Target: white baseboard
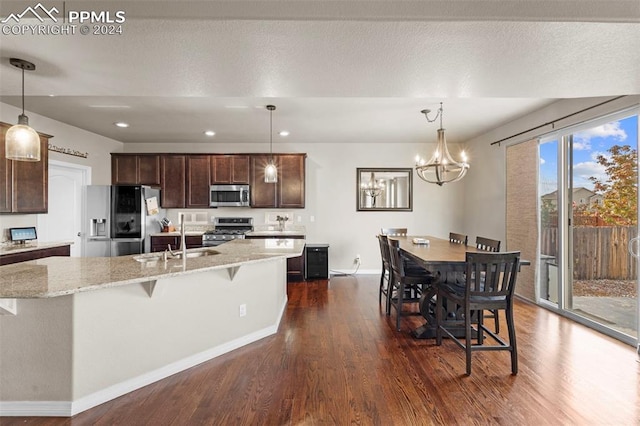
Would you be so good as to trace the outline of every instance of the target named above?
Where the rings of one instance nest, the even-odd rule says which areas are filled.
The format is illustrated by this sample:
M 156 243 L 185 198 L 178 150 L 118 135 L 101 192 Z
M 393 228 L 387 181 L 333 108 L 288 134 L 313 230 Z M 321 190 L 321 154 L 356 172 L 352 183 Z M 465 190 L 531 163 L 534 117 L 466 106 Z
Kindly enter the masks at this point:
M 70 417 L 101 404 L 148 385 L 234 350 L 276 333 L 286 308 L 287 302 L 286 297 L 275 324 L 207 350 L 193 355 L 144 374 L 106 388 L 74 401 L 0 401 L 0 416 L 22 417 L 41 416 Z
M 355 272 L 352 270 L 341 270 L 337 269 L 337 270 L 332 269 L 331 271 L 331 275 L 376 275 L 380 276 L 382 270 L 378 269 L 368 269 L 370 270 L 360 269 Z

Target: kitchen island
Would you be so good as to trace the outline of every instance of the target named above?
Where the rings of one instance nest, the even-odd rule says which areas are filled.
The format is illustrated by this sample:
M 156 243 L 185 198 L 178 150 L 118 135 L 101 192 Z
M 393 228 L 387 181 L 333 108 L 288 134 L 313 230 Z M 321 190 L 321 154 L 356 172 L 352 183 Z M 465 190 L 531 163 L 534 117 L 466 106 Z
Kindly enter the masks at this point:
M 275 333 L 286 305 L 286 258 L 302 255 L 305 240 L 291 240 L 290 244 L 274 246 L 263 240 L 236 240 L 214 248 L 217 254 L 181 259 L 169 259 L 129 256 L 114 258 L 48 258 L 0 267 L 0 299 L 15 300 L 15 309 L 0 316 L 0 415 L 70 416 L 237 348 Z

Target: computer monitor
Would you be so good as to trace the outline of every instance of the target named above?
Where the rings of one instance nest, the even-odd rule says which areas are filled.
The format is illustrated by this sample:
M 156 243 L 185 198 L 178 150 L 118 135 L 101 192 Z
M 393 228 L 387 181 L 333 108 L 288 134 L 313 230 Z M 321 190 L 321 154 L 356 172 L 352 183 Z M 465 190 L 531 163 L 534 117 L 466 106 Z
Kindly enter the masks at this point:
M 30 240 L 36 240 L 37 238 L 36 227 L 22 227 L 18 228 L 9 228 L 10 233 L 10 237 L 11 241 L 24 242 Z

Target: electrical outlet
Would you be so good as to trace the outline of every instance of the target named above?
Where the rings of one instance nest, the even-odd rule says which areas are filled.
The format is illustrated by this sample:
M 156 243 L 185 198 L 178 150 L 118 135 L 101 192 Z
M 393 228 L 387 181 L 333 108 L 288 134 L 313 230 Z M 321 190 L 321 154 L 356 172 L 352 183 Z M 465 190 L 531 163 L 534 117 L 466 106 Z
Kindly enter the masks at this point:
M 239 316 L 242 317 L 246 316 L 247 312 L 247 308 L 246 304 L 243 304 L 239 305 Z
M 360 256 L 361 255 L 357 254 L 354 260 L 354 264 L 360 264 L 361 260 Z

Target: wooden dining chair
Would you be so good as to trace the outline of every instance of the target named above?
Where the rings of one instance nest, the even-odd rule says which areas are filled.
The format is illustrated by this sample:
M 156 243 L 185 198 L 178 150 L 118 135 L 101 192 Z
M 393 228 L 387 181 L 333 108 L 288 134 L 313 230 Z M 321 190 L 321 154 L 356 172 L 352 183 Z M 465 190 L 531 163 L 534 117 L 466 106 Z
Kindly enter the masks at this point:
M 382 263 L 382 270 L 379 289 L 379 305 L 381 304 L 383 294 L 385 297 L 385 311 L 388 316 L 390 313 L 390 300 L 392 284 L 392 279 L 393 269 L 392 271 L 389 247 L 386 235 L 377 235 L 379 241 Z
M 392 279 L 388 294 L 389 308 L 394 307 L 396 311 L 396 329 L 400 332 L 400 320 L 402 316 L 411 315 L 420 315 L 420 311 L 410 312 L 403 309 L 406 304 L 417 304 L 421 296 L 433 282 L 433 277 L 431 273 L 422 268 L 415 269 L 411 268 L 407 268 L 404 257 L 401 253 L 398 240 L 387 238 L 388 243 L 392 270 Z
M 500 252 L 501 241 L 488 238 L 477 236 L 476 241 L 476 247 L 477 249 L 489 252 Z M 498 311 L 491 311 L 491 315 L 494 319 L 495 327 L 495 332 L 499 333 L 500 328 L 499 323 Z
M 476 247 L 477 249 L 489 252 L 500 252 L 501 241 L 488 238 L 477 236 L 476 241 Z
M 463 234 L 456 233 L 450 232 L 449 235 L 449 240 L 451 243 L 467 245 L 468 243 L 468 236 Z
M 471 357 L 473 351 L 487 351 L 508 350 L 511 355 L 511 365 L 512 375 L 518 373 L 516 337 L 513 310 L 513 297 L 520 261 L 520 252 L 486 253 L 474 252 L 466 252 L 466 283 L 462 290 L 457 286 L 439 285 L 437 291 L 436 328 L 436 343 L 439 347 L 442 343 L 443 332 L 459 346 L 465 350 L 466 356 L 466 374 L 471 375 Z M 475 311 L 479 313 L 485 310 L 505 310 L 508 334 L 508 342 L 483 325 L 482 315 L 474 315 Z M 447 327 L 458 325 L 464 325 L 465 331 L 464 341 L 456 337 L 444 326 L 443 313 L 445 300 L 458 304 L 463 311 L 463 318 L 458 321 L 447 318 Z M 485 334 L 493 339 L 498 345 L 483 345 Z M 476 343 L 472 345 L 472 339 L 476 339 Z
M 405 228 L 381 228 L 381 233 L 382 235 L 391 236 L 406 236 L 409 229 Z

